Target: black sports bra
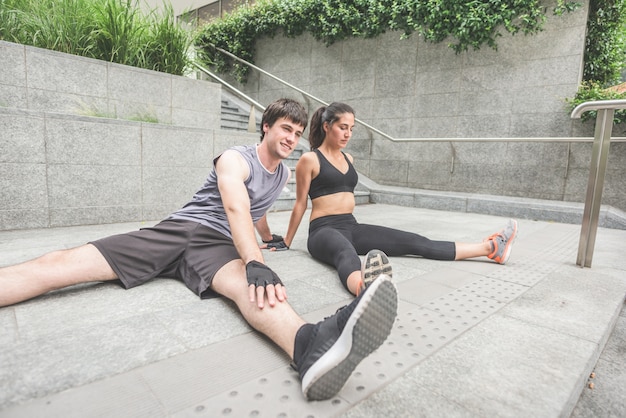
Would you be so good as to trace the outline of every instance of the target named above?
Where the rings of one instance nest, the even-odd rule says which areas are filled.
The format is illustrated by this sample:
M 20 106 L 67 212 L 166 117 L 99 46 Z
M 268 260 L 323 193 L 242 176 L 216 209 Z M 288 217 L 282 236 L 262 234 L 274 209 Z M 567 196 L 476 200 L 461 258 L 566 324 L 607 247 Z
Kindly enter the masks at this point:
M 320 170 L 318 175 L 310 181 L 309 196 L 312 199 L 331 194 L 342 192 L 353 192 L 358 182 L 358 175 L 354 167 L 347 157 L 342 151 L 342 153 L 349 166 L 348 171 L 344 174 L 331 164 L 317 148 L 313 151 L 317 154 L 320 165 Z

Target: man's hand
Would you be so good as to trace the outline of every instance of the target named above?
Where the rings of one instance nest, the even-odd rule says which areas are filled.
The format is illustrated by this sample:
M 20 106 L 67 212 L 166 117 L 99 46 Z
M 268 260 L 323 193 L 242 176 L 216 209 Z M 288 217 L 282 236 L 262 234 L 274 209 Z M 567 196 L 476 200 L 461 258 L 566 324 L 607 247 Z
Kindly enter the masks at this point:
M 272 234 L 272 240 L 263 240 L 264 245 L 260 246 L 261 249 L 267 249 L 271 251 L 282 251 L 289 250 L 289 246 L 286 245 L 282 236 L 274 234 Z
M 277 298 L 281 302 L 286 301 L 286 291 L 279 277 L 266 265 L 255 260 L 246 263 L 246 273 L 248 284 L 250 302 L 257 301 L 257 304 L 260 309 L 264 308 L 264 297 L 266 292 L 268 300 L 270 306 L 275 306 Z
M 271 237 L 273 237 L 269 240 L 263 240 L 263 243 L 269 244 L 270 243 L 276 243 L 282 241 L 283 241 L 283 237 L 280 235 L 275 234 L 271 234 Z
M 274 243 L 270 243 L 266 244 L 264 248 L 268 249 L 271 251 L 282 251 L 289 250 L 289 246 L 287 246 L 285 242 L 281 240 L 281 241 Z

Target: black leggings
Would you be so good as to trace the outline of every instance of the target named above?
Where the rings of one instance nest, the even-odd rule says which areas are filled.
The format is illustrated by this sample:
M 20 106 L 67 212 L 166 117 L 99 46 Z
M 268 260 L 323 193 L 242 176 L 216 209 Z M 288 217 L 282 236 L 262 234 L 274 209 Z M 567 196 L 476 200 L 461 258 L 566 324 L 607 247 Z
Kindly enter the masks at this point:
M 455 243 L 448 241 L 434 241 L 417 234 L 386 227 L 358 223 L 352 214 L 326 216 L 313 220 L 310 224 L 307 244 L 308 250 L 314 258 L 335 267 L 342 283 L 347 290 L 347 277 L 355 271 L 361 271 L 361 261 L 358 255 L 364 255 L 372 249 L 378 249 L 390 256 L 414 255 L 437 260 L 454 260 L 456 255 Z

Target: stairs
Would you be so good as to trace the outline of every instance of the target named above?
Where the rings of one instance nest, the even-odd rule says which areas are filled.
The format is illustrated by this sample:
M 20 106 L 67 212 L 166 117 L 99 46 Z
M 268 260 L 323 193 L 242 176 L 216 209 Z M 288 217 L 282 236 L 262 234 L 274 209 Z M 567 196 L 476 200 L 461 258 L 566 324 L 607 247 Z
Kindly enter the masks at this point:
M 244 107 L 244 105 L 238 103 L 233 99 L 222 93 L 221 104 L 221 120 L 220 129 L 227 130 L 248 131 L 249 107 Z M 256 115 L 256 121 L 257 132 L 260 128 L 260 115 Z

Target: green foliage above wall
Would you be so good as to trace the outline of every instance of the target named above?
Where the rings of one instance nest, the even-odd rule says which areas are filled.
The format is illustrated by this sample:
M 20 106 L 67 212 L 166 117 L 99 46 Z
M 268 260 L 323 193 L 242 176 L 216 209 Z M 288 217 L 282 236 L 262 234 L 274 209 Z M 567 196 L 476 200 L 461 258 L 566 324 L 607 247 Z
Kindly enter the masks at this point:
M 315 38 L 329 45 L 337 41 L 351 37 L 371 38 L 391 30 L 399 31 L 406 37 L 416 32 L 430 42 L 448 41 L 451 48 L 458 53 L 471 49 L 478 49 L 485 45 L 497 50 L 497 38 L 502 36 L 502 32 L 532 34 L 542 30 L 547 11 L 544 5 L 535 0 L 470 1 L 448 0 L 259 0 L 252 6 L 239 8 L 222 19 L 211 22 L 203 28 L 197 42 L 204 52 L 204 58 L 221 72 L 227 72 L 232 66 L 239 79 L 245 79 L 248 69 L 230 61 L 214 50 L 211 45 L 224 49 L 249 62 L 254 62 L 255 41 L 260 37 L 281 34 L 294 37 L 306 31 L 312 34 Z M 568 0 L 555 0 L 550 13 L 559 14 L 575 10 L 581 3 Z
M 587 35 L 585 47 L 585 54 L 583 80 L 574 98 L 566 99 L 570 111 L 580 104 L 589 101 L 626 99 L 626 93 L 621 93 L 606 88 L 621 82 L 621 72 L 624 68 L 626 63 L 626 0 L 590 0 L 589 13 L 587 25 Z M 614 123 L 626 123 L 626 111 L 619 110 L 615 112 Z M 582 121 L 595 120 L 596 112 L 587 112 L 582 115 Z

